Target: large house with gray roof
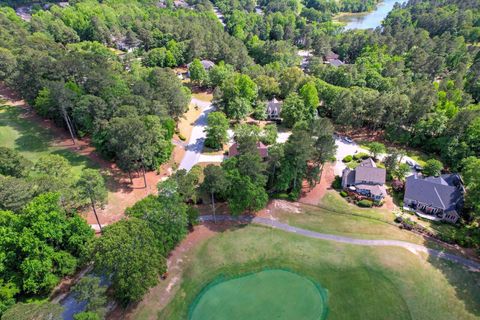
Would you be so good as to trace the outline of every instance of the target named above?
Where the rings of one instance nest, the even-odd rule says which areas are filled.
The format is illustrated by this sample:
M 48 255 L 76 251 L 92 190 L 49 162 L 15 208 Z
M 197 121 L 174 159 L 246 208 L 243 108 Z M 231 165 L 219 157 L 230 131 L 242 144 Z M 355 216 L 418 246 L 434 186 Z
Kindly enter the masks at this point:
M 465 190 L 461 179 L 458 174 L 447 174 L 437 177 L 423 177 L 416 175 L 412 175 L 406 179 L 404 201 L 404 209 L 416 212 L 416 214 L 424 218 L 437 221 L 444 221 L 456 223 L 460 217 L 460 213 L 464 203 L 464 196 Z
M 375 163 L 370 157 L 369 159 L 364 160 L 354 169 L 345 168 L 342 173 L 342 187 L 346 190 L 353 192 L 376 201 L 380 201 L 387 195 L 386 190 L 384 185 L 386 180 L 386 170 L 383 168 L 378 168 Z

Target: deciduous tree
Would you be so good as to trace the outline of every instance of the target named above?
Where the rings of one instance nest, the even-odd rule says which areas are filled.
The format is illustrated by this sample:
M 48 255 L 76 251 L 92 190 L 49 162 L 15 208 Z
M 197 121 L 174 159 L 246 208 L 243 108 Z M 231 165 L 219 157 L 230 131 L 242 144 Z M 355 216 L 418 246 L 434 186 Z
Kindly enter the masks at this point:
M 157 284 L 159 275 L 166 271 L 166 262 L 157 245 L 157 241 L 153 232 L 148 226 L 147 222 L 132 217 L 127 220 L 122 220 L 105 228 L 102 237 L 97 238 L 93 246 L 93 259 L 95 264 L 95 268 L 99 273 L 110 275 L 115 296 L 124 306 L 131 302 L 139 301 L 150 288 Z
M 423 174 L 426 176 L 439 176 L 444 167 L 444 165 L 438 160 L 434 159 L 430 159 L 428 160 L 427 160 L 425 165 L 423 169 Z
M 215 196 L 218 196 L 220 194 L 225 194 L 225 193 L 229 185 L 228 179 L 227 181 L 224 170 L 220 167 L 212 164 L 209 164 L 204 170 L 204 179 L 201 186 L 202 190 L 210 195 L 211 199 L 212 209 L 214 217 L 214 221 L 216 222 L 215 205 Z
M 210 148 L 218 150 L 221 149 L 228 139 L 227 131 L 229 126 L 229 122 L 224 113 L 220 112 L 213 112 L 208 115 L 208 125 L 206 129 L 206 136 L 205 145 Z

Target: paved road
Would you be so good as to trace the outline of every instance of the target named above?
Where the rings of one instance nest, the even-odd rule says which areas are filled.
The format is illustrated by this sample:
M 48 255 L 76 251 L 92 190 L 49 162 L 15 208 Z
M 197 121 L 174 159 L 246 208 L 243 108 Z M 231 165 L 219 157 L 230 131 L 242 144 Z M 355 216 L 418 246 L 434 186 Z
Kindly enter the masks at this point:
M 294 227 L 289 225 L 272 219 L 259 217 L 242 217 L 238 219 L 229 216 L 221 215 L 217 215 L 217 221 L 231 221 L 250 222 L 272 227 L 278 229 L 288 232 L 294 233 L 312 238 L 355 245 L 370 246 L 391 246 L 404 248 L 416 254 L 423 252 L 435 257 L 440 258 L 460 264 L 476 271 L 480 271 L 480 263 L 452 254 L 433 249 L 428 248 L 424 246 L 411 243 L 405 241 L 393 240 L 374 240 L 360 239 L 316 232 L 300 228 Z M 212 215 L 200 216 L 200 222 L 214 221 Z
M 226 158 L 226 156 L 224 155 L 209 155 L 203 154 L 199 156 L 198 162 L 209 163 L 222 163 Z
M 191 103 L 196 105 L 203 110 L 199 117 L 195 122 L 191 134 L 191 136 L 186 147 L 186 152 L 180 164 L 179 169 L 185 169 L 188 171 L 197 163 L 203 150 L 206 134 L 204 130 L 207 124 L 207 120 L 208 114 L 214 110 L 213 105 L 209 102 L 202 101 L 192 97 Z

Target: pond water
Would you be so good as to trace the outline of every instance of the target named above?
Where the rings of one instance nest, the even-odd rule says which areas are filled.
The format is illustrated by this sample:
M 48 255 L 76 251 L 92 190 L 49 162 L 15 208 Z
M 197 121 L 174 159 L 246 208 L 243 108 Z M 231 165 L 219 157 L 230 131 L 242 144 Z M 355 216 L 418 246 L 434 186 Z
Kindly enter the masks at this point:
M 336 20 L 343 23 L 346 23 L 345 30 L 360 29 L 372 29 L 382 25 L 380 24 L 388 14 L 393 8 L 396 2 L 402 4 L 408 2 L 406 0 L 385 0 L 379 3 L 374 11 L 363 13 L 357 13 L 339 16 Z

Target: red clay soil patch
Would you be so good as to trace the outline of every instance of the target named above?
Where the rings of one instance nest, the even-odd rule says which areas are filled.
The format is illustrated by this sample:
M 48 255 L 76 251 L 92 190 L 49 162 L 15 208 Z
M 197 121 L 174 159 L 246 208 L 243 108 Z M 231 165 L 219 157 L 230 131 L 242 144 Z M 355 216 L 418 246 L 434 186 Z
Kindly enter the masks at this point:
M 332 190 L 331 186 L 335 178 L 333 167 L 332 163 L 326 163 L 323 168 L 320 181 L 317 185 L 312 188 L 308 185 L 308 182 L 304 181 L 302 188 L 302 195 L 298 202 L 313 205 L 317 205 L 323 197 L 326 194 L 327 190 Z
M 257 212 L 255 216 L 265 218 L 276 220 L 278 220 L 276 213 L 279 212 L 287 212 L 293 214 L 297 214 L 302 212 L 301 206 L 299 202 L 292 202 L 284 200 L 274 199 L 268 203 L 267 207 Z
M 392 211 L 396 210 L 397 208 L 398 207 L 394 204 L 393 199 L 390 195 L 387 195 L 384 200 L 384 204 L 383 204 L 382 208 Z
M 341 135 L 347 136 L 354 139 L 359 140 L 372 142 L 375 141 L 384 141 L 384 131 L 378 130 L 373 130 L 365 128 L 358 128 L 360 129 L 346 130 L 341 130 L 336 131 Z
M 102 209 L 98 209 L 100 224 L 105 225 L 110 224 L 123 218 L 125 209 L 150 194 L 157 193 L 157 183 L 171 174 L 174 162 L 179 163 L 183 154 L 182 147 L 176 146 L 174 150 L 173 162 L 166 164 L 162 166 L 159 174 L 153 171 L 146 174 L 147 187 L 145 187 L 143 175 L 139 174 L 132 174 L 132 184 L 127 174 L 122 171 L 113 163 L 102 159 L 90 142 L 88 138 L 77 139 L 74 145 L 67 131 L 55 125 L 51 120 L 45 119 L 36 114 L 34 110 L 23 100 L 18 97 L 15 92 L 7 87 L 2 83 L 0 83 L 0 95 L 7 99 L 6 105 L 17 106 L 26 110 L 24 117 L 29 121 L 31 121 L 51 131 L 55 137 L 52 143 L 53 146 L 67 149 L 71 151 L 89 158 L 94 162 L 98 164 L 107 180 L 107 186 L 109 193 L 108 204 Z M 83 214 L 89 224 L 97 224 L 93 211 L 88 208 Z

